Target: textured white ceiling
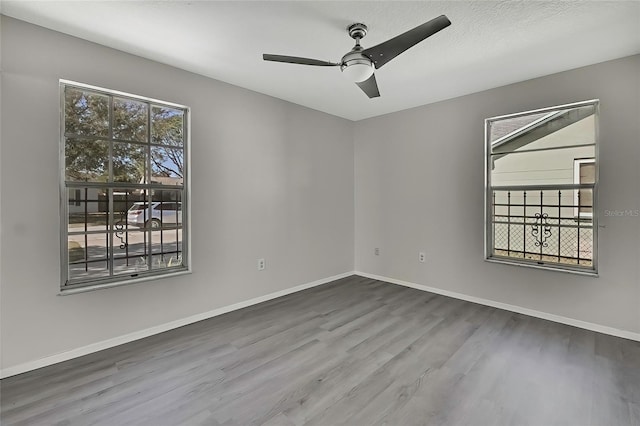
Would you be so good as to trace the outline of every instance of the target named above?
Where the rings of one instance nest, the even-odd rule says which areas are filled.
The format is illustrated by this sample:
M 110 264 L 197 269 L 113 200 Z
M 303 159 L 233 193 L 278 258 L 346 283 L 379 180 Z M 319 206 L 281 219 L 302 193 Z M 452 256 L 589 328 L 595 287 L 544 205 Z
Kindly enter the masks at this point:
M 640 53 L 640 2 L 636 1 L 362 1 L 356 2 L 330 1 L 231 1 L 4 1 L 1 6 L 3 14 L 121 50 L 352 120 L 367 118 L 607 60 Z M 354 45 L 345 28 L 351 23 L 363 22 L 369 26 L 369 34 L 361 41 L 365 48 L 377 44 L 441 14 L 447 15 L 452 25 L 401 55 L 376 72 L 381 98 L 370 99 L 354 84 L 343 77 L 339 69 L 263 62 L 262 52 L 337 61 Z

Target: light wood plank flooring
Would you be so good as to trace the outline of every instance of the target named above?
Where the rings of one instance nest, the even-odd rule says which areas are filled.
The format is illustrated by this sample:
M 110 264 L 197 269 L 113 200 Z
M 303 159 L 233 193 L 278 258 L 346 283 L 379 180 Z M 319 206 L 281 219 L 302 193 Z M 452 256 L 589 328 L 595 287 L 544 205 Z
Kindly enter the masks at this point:
M 1 425 L 18 425 L 323 425 L 640 425 L 640 343 L 609 336 L 391 284 L 354 276 L 104 351 L 6 379 L 1 382 Z

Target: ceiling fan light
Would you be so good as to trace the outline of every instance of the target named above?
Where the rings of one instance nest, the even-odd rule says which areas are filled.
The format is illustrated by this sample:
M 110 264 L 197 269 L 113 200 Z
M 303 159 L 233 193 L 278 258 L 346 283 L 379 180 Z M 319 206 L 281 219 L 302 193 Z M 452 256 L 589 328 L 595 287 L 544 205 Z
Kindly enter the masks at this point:
M 341 67 L 343 75 L 351 81 L 356 83 L 364 81 L 371 77 L 374 72 L 374 68 L 371 62 L 365 61 L 350 61 L 350 62 Z

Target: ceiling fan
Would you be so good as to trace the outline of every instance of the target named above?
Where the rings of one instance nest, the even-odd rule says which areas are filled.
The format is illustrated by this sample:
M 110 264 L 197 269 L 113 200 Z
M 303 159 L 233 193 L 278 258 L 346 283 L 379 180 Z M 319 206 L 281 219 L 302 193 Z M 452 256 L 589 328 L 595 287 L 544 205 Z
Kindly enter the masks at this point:
M 379 69 L 400 54 L 451 24 L 449 20 L 444 14 L 391 39 L 372 47 L 365 49 L 360 45 L 360 40 L 367 34 L 367 25 L 360 23 L 356 23 L 349 26 L 347 30 L 356 43 L 352 50 L 343 56 L 339 63 L 299 57 L 268 54 L 263 54 L 263 60 L 268 61 L 317 66 L 339 66 L 342 72 L 354 81 L 370 99 L 380 96 L 373 68 Z

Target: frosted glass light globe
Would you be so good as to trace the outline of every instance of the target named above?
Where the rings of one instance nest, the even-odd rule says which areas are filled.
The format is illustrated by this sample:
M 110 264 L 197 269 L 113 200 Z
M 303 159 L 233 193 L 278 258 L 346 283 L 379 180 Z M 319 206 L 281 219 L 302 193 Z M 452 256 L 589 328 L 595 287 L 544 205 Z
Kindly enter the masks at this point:
M 341 69 L 346 78 L 354 82 L 361 82 L 366 80 L 371 77 L 374 72 L 374 68 L 370 62 L 368 63 L 352 61 Z

